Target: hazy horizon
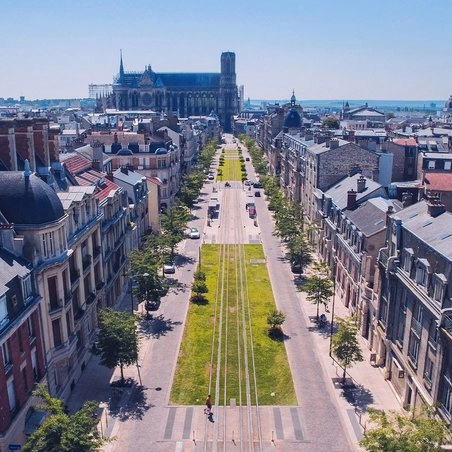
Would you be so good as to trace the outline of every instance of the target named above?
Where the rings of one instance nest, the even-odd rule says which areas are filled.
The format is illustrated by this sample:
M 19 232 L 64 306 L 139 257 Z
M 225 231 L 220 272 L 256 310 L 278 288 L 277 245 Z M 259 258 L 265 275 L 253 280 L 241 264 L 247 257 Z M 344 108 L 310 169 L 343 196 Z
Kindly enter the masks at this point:
M 326 100 L 331 99 L 418 100 L 447 99 L 451 93 L 452 63 L 449 46 L 452 41 L 452 2 L 445 0 L 426 2 L 422 0 L 382 0 L 375 2 L 325 0 L 321 2 L 296 2 L 289 0 L 277 2 L 231 0 L 227 2 L 200 0 L 190 3 L 171 0 L 156 3 L 137 0 L 131 6 L 115 0 L 105 3 L 82 0 L 75 4 L 66 0 L 17 1 L 7 0 L 2 3 L 2 70 L 0 74 L 0 97 L 35 99 L 87 98 L 89 84 L 110 84 L 119 71 L 120 50 L 122 50 L 125 71 L 141 71 L 150 64 L 155 72 L 220 72 L 220 54 L 225 51 L 235 51 L 237 84 L 244 85 L 246 99 L 290 99 L 293 89 L 298 99 Z

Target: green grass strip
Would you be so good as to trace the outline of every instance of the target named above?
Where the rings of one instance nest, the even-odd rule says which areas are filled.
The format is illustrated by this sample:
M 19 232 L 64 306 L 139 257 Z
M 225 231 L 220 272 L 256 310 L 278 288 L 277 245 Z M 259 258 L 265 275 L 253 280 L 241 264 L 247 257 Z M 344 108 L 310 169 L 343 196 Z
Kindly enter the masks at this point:
M 223 248 L 219 245 L 202 245 L 201 256 L 201 269 L 205 272 L 209 291 L 206 295 L 208 303 L 203 305 L 190 304 L 170 399 L 173 404 L 202 404 L 209 389 L 209 378 L 212 344 L 214 345 L 212 386 L 210 390 L 214 395 L 215 389 L 218 342 L 222 341 L 220 383 L 220 400 L 213 402 L 229 405 L 232 398 L 240 404 L 239 383 L 242 388 L 242 404 L 246 404 L 245 393 L 244 352 L 240 281 L 236 273 L 236 262 L 239 258 L 237 245 L 228 245 L 225 273 L 228 273 L 228 285 L 224 287 L 223 296 L 224 309 L 222 313 L 223 325 L 221 339 L 219 335 L 220 296 L 216 301 L 218 274 L 218 257 Z M 258 394 L 259 405 L 293 405 L 297 403 L 284 343 L 270 339 L 268 335 L 267 315 L 275 305 L 262 247 L 262 245 L 244 245 L 247 283 L 248 293 L 244 293 L 245 301 L 249 298 Z M 247 339 L 248 361 L 252 388 L 254 384 L 252 373 L 251 337 L 248 330 Z M 244 313 L 248 329 L 249 324 L 248 309 Z M 251 400 L 255 405 L 254 389 L 252 389 Z M 215 319 L 215 303 L 217 303 L 217 316 Z M 224 385 L 226 369 L 226 392 Z M 242 367 L 239 372 L 239 359 Z M 216 321 L 216 326 L 214 338 L 214 325 Z

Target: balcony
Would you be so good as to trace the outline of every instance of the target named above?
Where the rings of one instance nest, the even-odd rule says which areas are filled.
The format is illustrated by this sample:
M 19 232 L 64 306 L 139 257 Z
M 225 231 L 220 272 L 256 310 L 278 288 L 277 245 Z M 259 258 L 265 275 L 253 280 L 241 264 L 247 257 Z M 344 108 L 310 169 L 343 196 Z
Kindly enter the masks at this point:
M 64 306 L 63 299 L 60 299 L 56 300 L 51 300 L 49 304 L 49 313 L 54 313 L 59 311 L 62 310 L 63 306 Z
M 96 297 L 96 293 L 94 292 L 92 292 L 87 296 L 86 301 L 87 304 L 91 304 L 95 299 Z

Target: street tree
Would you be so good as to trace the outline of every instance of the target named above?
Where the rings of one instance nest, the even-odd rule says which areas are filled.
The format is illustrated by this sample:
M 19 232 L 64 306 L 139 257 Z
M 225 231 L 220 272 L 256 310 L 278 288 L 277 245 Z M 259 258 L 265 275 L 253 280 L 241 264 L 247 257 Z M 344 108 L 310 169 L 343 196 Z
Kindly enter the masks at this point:
M 343 385 L 345 382 L 347 369 L 352 366 L 355 362 L 359 362 L 364 360 L 363 354 L 357 339 L 358 328 L 356 318 L 353 316 L 345 319 L 337 318 L 339 325 L 338 330 L 333 334 L 332 341 L 332 352 L 335 356 L 340 364 L 343 368 Z
M 317 321 L 319 318 L 319 308 L 320 304 L 324 304 L 326 306 L 330 298 L 333 294 L 333 283 L 328 274 L 328 266 L 323 262 L 314 264 L 313 269 L 313 273 L 300 288 L 300 289 L 308 294 L 306 299 L 317 305 Z
M 287 256 L 290 262 L 293 269 L 297 268 L 297 272 L 301 275 L 306 267 L 312 262 L 313 258 L 313 247 L 311 243 L 308 239 L 305 233 L 300 232 L 297 236 L 293 237 L 290 241 L 287 242 L 287 247 L 288 251 Z
M 77 452 L 81 451 L 92 452 L 101 450 L 101 446 L 110 440 L 107 438 L 103 438 L 97 428 L 98 419 L 95 413 L 99 403 L 95 401 L 87 401 L 83 405 L 77 412 L 71 415 L 66 412 L 63 400 L 52 397 L 44 385 L 40 385 L 32 394 L 40 399 L 41 403 L 36 407 L 49 413 L 42 424 L 28 438 L 21 450 L 27 452 Z
M 192 284 L 192 290 L 193 294 L 191 298 L 191 302 L 200 302 L 205 301 L 204 294 L 208 293 L 208 288 L 206 282 L 206 274 L 198 269 L 194 274 L 194 280 Z
M 322 122 L 322 128 L 333 129 L 339 129 L 340 125 L 340 123 L 338 119 L 334 117 L 328 116 L 330 117 L 326 117 Z
M 109 368 L 120 367 L 121 375 L 121 383 L 124 384 L 124 367 L 132 364 L 137 361 L 139 348 L 137 332 L 136 330 L 137 324 L 137 317 L 129 312 L 122 311 L 118 311 L 111 309 L 100 310 L 99 317 L 99 329 L 97 337 L 97 347 L 99 351 L 101 364 Z
M 269 325 L 269 329 L 268 334 L 272 337 L 281 337 L 282 333 L 281 327 L 285 320 L 285 314 L 277 309 L 272 309 L 269 313 L 267 317 L 267 324 Z
M 384 412 L 386 411 L 369 408 L 369 419 L 371 427 L 366 430 L 360 444 L 364 449 L 370 452 L 378 452 L 382 451 L 395 452 L 440 452 L 444 451 L 443 445 L 450 443 L 451 439 L 450 431 L 445 423 L 434 416 L 434 410 L 428 410 L 416 416 L 408 417 L 404 414 L 394 411 Z
M 179 200 L 177 200 L 172 208 L 168 210 L 161 215 L 161 229 L 162 233 L 160 239 L 162 243 L 168 245 L 171 250 L 171 259 L 173 256 L 175 247 L 184 237 L 184 233 L 187 227 L 187 223 L 191 218 L 190 210 Z

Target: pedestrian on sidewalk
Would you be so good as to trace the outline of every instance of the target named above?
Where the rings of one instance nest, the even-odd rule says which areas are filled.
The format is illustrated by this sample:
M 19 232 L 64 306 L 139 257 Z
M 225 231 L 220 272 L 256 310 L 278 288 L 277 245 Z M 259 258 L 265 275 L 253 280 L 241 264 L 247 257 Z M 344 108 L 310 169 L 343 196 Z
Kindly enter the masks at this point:
M 211 396 L 210 393 L 207 397 L 205 402 L 206 406 L 205 411 L 204 409 L 206 415 L 210 416 L 212 412 L 211 411 L 212 405 L 211 400 Z

